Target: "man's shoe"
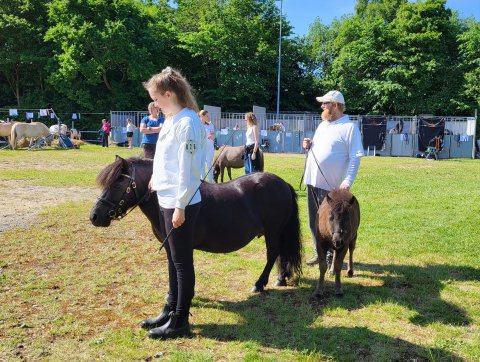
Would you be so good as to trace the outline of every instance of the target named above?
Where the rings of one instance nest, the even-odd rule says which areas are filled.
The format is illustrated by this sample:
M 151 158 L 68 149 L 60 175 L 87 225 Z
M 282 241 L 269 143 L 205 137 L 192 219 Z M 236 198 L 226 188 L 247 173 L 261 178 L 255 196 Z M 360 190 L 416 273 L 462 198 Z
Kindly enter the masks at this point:
M 170 313 L 172 312 L 170 309 L 168 305 L 165 305 L 161 314 L 156 317 L 145 320 L 141 322 L 141 328 L 150 330 L 151 329 L 162 326 L 168 322 L 170 318 Z
M 333 262 L 333 251 L 330 249 L 329 249 L 326 254 L 326 258 L 327 266 L 331 266 Z
M 309 266 L 313 266 L 319 263 L 318 256 L 319 255 L 316 255 L 314 256 L 305 263 Z
M 166 339 L 175 338 L 186 337 L 191 335 L 190 325 L 188 321 L 188 317 L 181 317 L 177 315 L 172 312 L 169 321 L 165 324 L 163 326 L 152 329 L 148 332 L 148 336 L 153 339 Z

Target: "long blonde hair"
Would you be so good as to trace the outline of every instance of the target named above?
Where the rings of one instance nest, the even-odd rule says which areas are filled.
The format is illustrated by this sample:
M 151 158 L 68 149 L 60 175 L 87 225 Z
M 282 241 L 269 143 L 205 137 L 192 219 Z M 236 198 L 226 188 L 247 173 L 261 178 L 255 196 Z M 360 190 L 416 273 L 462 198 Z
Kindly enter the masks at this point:
M 186 107 L 198 112 L 198 105 L 192 93 L 192 90 L 190 85 L 183 75 L 177 70 L 170 67 L 167 67 L 159 73 L 152 76 L 148 81 L 143 83 L 144 88 L 147 90 L 154 90 L 158 92 L 162 95 L 169 91 L 175 94 L 179 103 L 182 107 Z
M 246 118 L 247 122 L 253 125 L 257 125 L 257 120 L 255 114 L 252 112 L 247 112 L 245 115 L 245 120 Z

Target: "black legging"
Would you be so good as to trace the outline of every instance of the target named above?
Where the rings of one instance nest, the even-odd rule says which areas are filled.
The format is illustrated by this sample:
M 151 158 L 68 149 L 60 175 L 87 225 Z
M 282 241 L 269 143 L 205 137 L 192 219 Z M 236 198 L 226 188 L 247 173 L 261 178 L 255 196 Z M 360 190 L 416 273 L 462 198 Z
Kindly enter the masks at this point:
M 156 144 L 149 144 L 145 143 L 144 145 L 143 143 L 144 153 L 144 158 L 150 159 L 154 159 L 156 148 Z
M 200 203 L 185 207 L 185 222 L 179 227 L 173 230 L 165 246 L 168 259 L 169 283 L 169 291 L 167 301 L 171 310 L 174 310 L 177 315 L 183 317 L 188 317 L 189 311 L 194 294 L 195 278 L 193 259 L 193 233 L 200 207 Z M 162 235 L 164 239 L 172 227 L 172 220 L 174 209 L 167 209 L 160 206 L 160 223 Z
M 109 133 L 104 132 L 102 136 L 102 147 L 108 147 L 108 141 Z

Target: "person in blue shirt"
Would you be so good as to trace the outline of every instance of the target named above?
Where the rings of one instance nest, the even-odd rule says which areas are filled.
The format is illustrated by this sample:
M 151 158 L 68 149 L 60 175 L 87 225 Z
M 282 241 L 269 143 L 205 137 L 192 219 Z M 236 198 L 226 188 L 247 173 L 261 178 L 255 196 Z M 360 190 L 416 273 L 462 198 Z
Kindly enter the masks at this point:
M 160 110 L 156 107 L 154 102 L 151 102 L 148 106 L 149 115 L 145 117 L 141 120 L 140 127 L 140 132 L 143 134 L 142 139 L 142 145 L 144 149 L 144 157 L 146 158 L 153 159 L 155 154 L 156 145 L 158 138 L 159 133 L 162 127 L 164 122 L 164 118 Z

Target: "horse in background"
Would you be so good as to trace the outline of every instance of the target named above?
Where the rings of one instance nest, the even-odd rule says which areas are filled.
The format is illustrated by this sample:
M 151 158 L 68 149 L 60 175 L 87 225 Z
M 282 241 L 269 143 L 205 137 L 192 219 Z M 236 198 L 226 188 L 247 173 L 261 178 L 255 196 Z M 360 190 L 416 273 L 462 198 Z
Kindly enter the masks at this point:
M 54 136 L 58 136 L 58 124 L 53 124 L 55 125 L 50 126 L 49 130 L 51 135 L 52 133 Z M 60 133 L 65 136 L 66 136 L 68 130 L 67 125 L 63 124 L 61 124 L 60 129 Z
M 267 252 L 267 262 L 262 273 L 252 289 L 253 292 L 261 292 L 267 284 L 272 267 L 277 261 L 278 271 L 277 286 L 287 286 L 287 279 L 295 282 L 301 273 L 302 248 L 298 210 L 297 195 L 292 186 L 274 174 L 256 172 L 222 184 L 202 182 L 199 189 L 202 199 L 194 233 L 194 249 L 214 253 L 227 253 L 239 250 L 257 237 L 264 235 Z M 97 181 L 103 187 L 103 192 L 92 209 L 90 219 L 93 225 L 107 228 L 113 220 L 120 219 L 130 210 L 137 205 L 150 221 L 155 236 L 162 243 L 163 238 L 160 227 L 160 214 L 158 201 L 156 195 L 149 196 L 148 184 L 152 174 L 153 164 L 152 160 L 135 158 L 125 160 L 118 156 L 116 161 L 107 167 L 99 174 Z
M 70 139 L 73 140 L 81 140 L 81 132 L 77 130 L 72 128 L 71 130 L 70 128 Z
M 2 119 L 0 122 L 0 137 L 6 137 L 9 145 L 11 144 L 11 131 L 13 124 L 18 123 L 14 121 L 8 122 L 4 122 Z M 7 146 L 6 146 L 4 147 L 9 147 Z
M 243 157 L 245 150 L 245 146 L 231 146 L 225 145 L 220 147 L 217 155 L 213 163 L 213 176 L 215 183 L 218 183 L 218 179 L 220 175 L 221 182 L 224 182 L 224 172 L 226 167 L 230 181 L 232 180 L 231 173 L 231 168 L 240 168 L 244 167 L 244 161 Z M 259 171 L 263 172 L 264 168 L 264 156 L 262 150 L 258 149 L 258 158 Z
M 15 123 L 11 129 L 11 138 L 10 140 L 13 151 L 17 148 L 17 141 L 22 138 L 30 138 L 30 146 L 35 139 L 41 138 L 45 138 L 49 144 L 50 135 L 50 131 L 48 127 L 44 124 L 40 122 L 33 122 L 31 123 Z
M 353 252 L 355 248 L 357 236 L 357 232 L 360 222 L 360 209 L 358 201 L 353 194 L 346 190 L 335 189 L 327 194 L 319 208 L 317 216 L 317 243 L 316 247 L 319 260 L 320 275 L 314 295 L 318 298 L 322 297 L 324 293 L 325 275 L 327 269 L 326 254 L 329 249 L 334 249 L 332 268 L 335 274 L 335 291 L 336 295 L 342 295 L 343 293 L 341 286 L 340 274 L 347 249 L 349 253 L 348 270 L 347 274 L 349 278 L 353 276 Z

